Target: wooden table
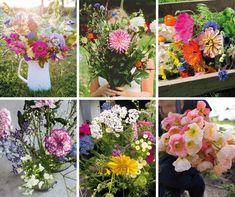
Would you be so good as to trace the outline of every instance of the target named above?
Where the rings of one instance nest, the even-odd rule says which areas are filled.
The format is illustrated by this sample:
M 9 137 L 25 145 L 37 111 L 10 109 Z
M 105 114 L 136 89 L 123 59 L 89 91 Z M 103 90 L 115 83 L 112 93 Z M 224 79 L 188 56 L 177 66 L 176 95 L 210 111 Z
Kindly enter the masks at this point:
M 224 81 L 220 81 L 218 77 L 218 72 L 214 73 L 206 74 L 204 74 L 200 76 L 195 76 L 186 78 L 182 78 L 171 80 L 165 80 L 159 81 L 159 97 L 184 97 L 199 96 L 203 94 L 219 91 L 228 89 L 235 88 L 235 70 L 230 70 L 228 71 L 229 75 L 228 79 Z

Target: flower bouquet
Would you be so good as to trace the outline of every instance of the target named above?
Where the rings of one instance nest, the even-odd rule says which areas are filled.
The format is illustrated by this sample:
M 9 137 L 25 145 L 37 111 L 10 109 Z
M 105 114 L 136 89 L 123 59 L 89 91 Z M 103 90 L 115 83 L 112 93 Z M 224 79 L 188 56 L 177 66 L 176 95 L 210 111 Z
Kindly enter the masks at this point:
M 87 20 L 86 24 L 82 24 L 80 30 L 80 44 L 88 53 L 89 72 L 92 80 L 99 77 L 105 78 L 112 89 L 123 86 L 128 85 L 133 81 L 140 83 L 142 78 L 148 78 L 147 67 L 147 63 L 149 59 L 154 58 L 155 52 L 155 36 L 150 34 L 155 33 L 156 27 L 156 23 L 154 20 L 151 24 L 146 21 L 142 12 L 134 13 L 129 16 L 125 15 L 123 10 L 114 10 L 109 11 L 101 5 L 95 4 L 94 6 L 85 4 L 81 10 L 81 17 L 84 16 Z M 147 43 L 140 47 L 140 39 L 149 34 Z
M 154 101 L 147 104 L 149 110 L 143 110 L 141 111 L 134 109 L 127 110 L 127 108 L 116 105 L 104 110 L 98 117 L 94 118 L 91 124 L 83 124 L 80 128 L 80 143 L 79 147 L 80 155 L 80 195 L 85 197 L 88 196 L 104 196 L 108 197 L 121 196 L 147 196 L 152 194 L 155 195 L 155 142 L 154 131 L 155 117 L 154 119 L 155 112 Z
M 68 169 L 76 163 L 76 146 L 75 133 L 74 133 L 76 125 L 76 103 L 73 101 L 69 101 L 68 105 L 69 113 L 66 118 L 60 117 L 56 113 L 62 103 L 61 101 L 43 100 L 36 101 L 25 101 L 24 109 L 23 112 L 18 111 L 18 120 L 19 128 L 15 129 L 11 125 L 11 117 L 10 112 L 6 109 L 0 109 L 0 148 L 4 157 L 4 154 L 8 160 L 12 162 L 13 173 L 19 175 L 24 183 L 18 188 L 26 195 L 32 194 L 34 190 L 41 191 L 46 191 L 53 187 L 56 181 L 52 173 L 58 173 Z
M 160 137 L 159 142 L 159 151 L 162 151 L 177 158 L 173 164 L 175 168 L 175 171 L 180 172 L 189 170 L 192 166 L 201 172 L 206 171 L 213 171 L 215 174 L 220 175 L 225 172 L 232 167 L 232 163 L 235 158 L 235 136 L 231 130 L 225 131 L 219 131 L 219 130 L 216 124 L 207 121 L 207 118 L 210 112 L 210 110 L 206 108 L 206 104 L 202 101 L 199 101 L 196 109 L 187 111 L 183 114 L 169 113 L 167 117 L 162 121 L 162 127 L 166 132 Z
M 52 15 L 50 19 L 48 16 L 40 16 L 34 13 L 20 12 L 16 13 L 12 10 L 11 12 L 4 13 L 3 21 L 3 31 L 1 37 L 5 42 L 7 48 L 19 57 L 23 58 L 20 62 L 19 66 L 18 71 L 19 78 L 23 80 L 28 85 L 29 89 L 34 91 L 43 90 L 48 90 L 51 88 L 51 84 L 49 70 L 49 62 L 57 62 L 64 59 L 69 55 L 69 51 L 75 47 L 76 43 L 76 31 L 71 25 L 75 23 L 71 20 L 65 21 L 59 21 L 58 16 L 57 18 Z M 28 75 L 27 79 L 21 76 L 20 72 L 23 61 L 25 61 L 28 65 Z
M 235 15 L 235 11 L 231 8 L 227 8 L 220 12 L 211 12 L 205 4 L 198 4 L 198 13 L 188 14 L 189 11 L 177 11 L 176 16 L 168 15 L 164 17 L 164 22 L 159 24 L 159 36 L 158 40 L 159 44 L 159 51 L 160 79 L 170 79 L 178 77 L 187 77 L 203 73 L 218 72 L 219 80 L 224 80 L 228 78 L 227 69 L 231 69 L 235 66 L 234 62 L 235 56 L 235 32 L 234 28 L 235 23 L 234 19 Z

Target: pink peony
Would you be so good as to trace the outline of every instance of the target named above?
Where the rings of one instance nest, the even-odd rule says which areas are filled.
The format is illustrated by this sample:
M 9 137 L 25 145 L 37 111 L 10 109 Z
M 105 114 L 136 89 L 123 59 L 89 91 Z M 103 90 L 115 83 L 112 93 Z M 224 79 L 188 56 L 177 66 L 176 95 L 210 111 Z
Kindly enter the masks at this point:
M 5 109 L 1 109 L 0 112 L 0 139 L 3 138 L 7 137 L 10 133 L 11 125 L 11 117 L 10 113 L 7 109 L 3 108 Z
M 50 108 L 52 108 L 52 109 L 56 107 L 55 102 L 54 100 L 36 100 L 34 101 L 35 105 L 32 105 L 31 108 L 41 108 L 47 106 Z
M 185 141 L 182 135 L 178 134 L 175 134 L 171 136 L 169 142 L 169 154 L 176 156 L 183 157 L 185 157 L 187 154 L 186 146 Z
M 35 42 L 34 42 L 32 46 L 32 50 L 34 53 L 36 58 L 43 57 L 45 57 L 47 55 L 48 51 L 48 47 L 46 42 L 40 40 Z
M 176 25 L 175 23 L 175 28 L 176 36 L 178 41 L 183 41 L 184 43 L 188 43 L 188 41 L 192 38 L 193 34 L 194 21 L 192 17 L 189 14 L 185 13 L 181 13 L 177 18 Z
M 111 49 L 115 50 L 116 52 L 121 54 L 122 53 L 126 52 L 128 49 L 130 44 L 131 38 L 130 34 L 125 30 L 119 29 L 114 31 L 109 34 L 108 42 Z
M 68 153 L 71 151 L 72 147 L 72 139 L 66 130 L 62 129 L 55 129 L 51 131 L 51 135 L 50 136 L 46 136 L 44 140 L 45 142 L 45 146 L 48 152 L 52 154 L 57 156 L 58 157 L 63 157 Z

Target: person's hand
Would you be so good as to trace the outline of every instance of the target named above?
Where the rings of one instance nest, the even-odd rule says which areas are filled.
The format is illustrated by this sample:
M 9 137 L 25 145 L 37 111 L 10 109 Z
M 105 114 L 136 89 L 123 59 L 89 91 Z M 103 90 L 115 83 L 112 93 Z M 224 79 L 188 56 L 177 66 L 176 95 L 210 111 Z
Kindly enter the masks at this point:
M 131 92 L 122 87 L 116 87 L 118 88 L 114 88 L 116 89 L 111 91 L 113 92 L 117 95 L 116 96 L 131 97 L 132 96 Z
M 111 87 L 107 84 L 107 85 L 102 86 L 98 88 L 95 94 L 97 95 L 95 96 L 100 96 L 104 97 L 108 96 L 113 97 L 111 96 L 116 96 L 116 91 L 115 91 L 109 88 Z

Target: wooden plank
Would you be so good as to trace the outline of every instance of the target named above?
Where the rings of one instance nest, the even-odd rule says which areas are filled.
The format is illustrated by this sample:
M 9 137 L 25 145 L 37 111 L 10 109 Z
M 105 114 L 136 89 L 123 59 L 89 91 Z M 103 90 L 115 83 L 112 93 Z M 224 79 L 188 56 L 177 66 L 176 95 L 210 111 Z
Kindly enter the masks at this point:
M 159 81 L 159 96 L 162 97 L 184 97 L 199 96 L 203 94 L 219 91 L 228 89 L 235 88 L 235 70 L 229 70 L 228 73 L 229 73 L 229 77 L 228 79 L 224 81 L 220 81 L 218 77 L 218 73 L 216 72 L 217 73 L 204 74 L 200 76 L 195 76 L 186 78 L 182 78 L 171 80 L 165 80 Z
M 225 9 L 227 7 L 235 8 L 235 0 L 201 0 L 197 1 L 192 1 L 173 3 L 165 3 L 159 4 L 159 16 L 160 18 L 165 16 L 169 14 L 172 15 L 174 15 L 176 11 L 181 10 L 189 10 L 196 11 L 198 2 L 199 3 L 203 3 L 207 5 L 210 9 L 212 11 L 221 11 Z

